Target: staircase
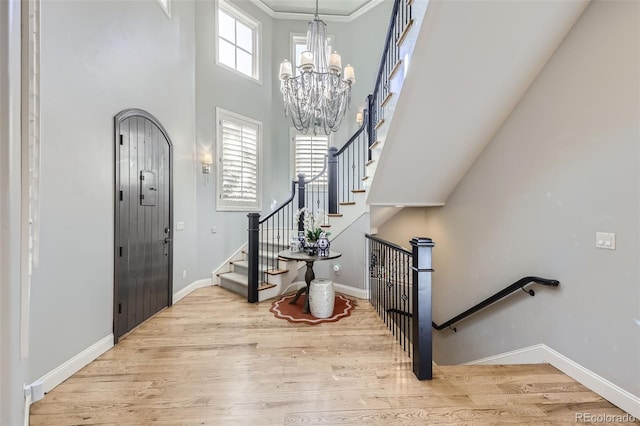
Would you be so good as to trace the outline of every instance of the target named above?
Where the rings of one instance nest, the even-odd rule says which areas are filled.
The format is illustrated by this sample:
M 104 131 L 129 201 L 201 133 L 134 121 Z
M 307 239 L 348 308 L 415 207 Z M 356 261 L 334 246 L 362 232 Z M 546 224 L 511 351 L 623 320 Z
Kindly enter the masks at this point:
M 258 301 L 267 300 L 300 288 L 304 285 L 302 278 L 298 276 L 300 270 L 305 266 L 305 262 L 288 261 L 277 256 L 278 252 L 289 248 L 289 242 L 292 236 L 297 236 L 297 229 L 286 228 L 282 229 L 274 228 L 274 230 L 261 230 L 264 235 L 261 240 L 258 252 L 259 261 L 258 268 Z M 221 287 L 238 294 L 248 297 L 248 271 L 249 267 L 248 244 L 245 244 L 228 262 L 223 271 L 217 271 L 215 278 Z M 351 190 L 354 198 L 350 201 L 340 203 L 340 213 L 334 214 L 327 214 L 327 222 L 322 227 L 331 233 L 331 240 L 338 236 L 352 223 L 369 209 L 365 202 L 366 192 L 362 189 Z
M 415 46 L 419 29 L 424 18 L 428 1 L 395 0 L 378 74 L 372 95 L 367 97 L 363 124 L 341 148 L 330 147 L 324 171 L 308 180 L 303 176 L 293 182 L 291 196 L 274 211 L 261 220 L 258 215 L 249 214 L 249 242 L 229 258 L 228 264 L 214 273 L 214 281 L 224 288 L 247 297 L 250 302 L 263 301 L 300 287 L 305 284 L 297 279 L 299 270 L 305 262 L 287 261 L 278 257 L 277 252 L 288 248 L 291 235 L 297 235 L 297 226 L 293 219 L 296 210 L 305 206 L 313 211 L 323 210 L 327 212 L 324 227 L 331 232 L 332 241 L 361 216 L 369 211 L 367 200 L 367 190 L 376 172 L 376 164 L 381 154 L 403 84 L 408 62 Z M 325 176 L 328 183 L 326 191 L 313 191 L 309 185 L 321 176 Z M 252 265 L 251 258 L 256 259 L 254 264 L 256 278 L 253 283 L 249 278 Z

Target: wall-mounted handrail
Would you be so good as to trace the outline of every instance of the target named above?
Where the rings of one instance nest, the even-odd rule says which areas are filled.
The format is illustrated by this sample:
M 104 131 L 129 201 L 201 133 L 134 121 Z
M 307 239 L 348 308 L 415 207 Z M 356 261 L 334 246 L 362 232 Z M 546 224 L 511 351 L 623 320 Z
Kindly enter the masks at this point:
M 556 287 L 560 284 L 558 280 L 542 278 L 534 276 L 528 276 L 522 278 L 467 310 L 440 325 L 439 325 L 432 321 L 432 326 L 437 330 L 441 330 L 452 327 L 455 324 L 477 312 L 500 300 L 518 290 L 522 290 L 532 296 L 536 295 L 533 289 L 526 290 L 524 287 L 528 284 L 533 283 L 548 286 Z M 454 328 L 450 328 L 454 331 L 458 331 Z
M 432 327 L 438 331 L 449 328 L 456 333 L 457 329 L 453 325 L 500 300 L 518 290 L 522 290 L 531 296 L 535 296 L 535 291 L 532 289 L 524 289 L 526 285 L 533 283 L 542 285 L 556 287 L 560 285 L 558 280 L 549 279 L 533 276 L 528 276 L 522 278 L 489 297 L 458 315 L 440 325 L 432 321 Z M 388 313 L 395 313 L 411 317 L 412 313 L 394 308 L 389 308 Z

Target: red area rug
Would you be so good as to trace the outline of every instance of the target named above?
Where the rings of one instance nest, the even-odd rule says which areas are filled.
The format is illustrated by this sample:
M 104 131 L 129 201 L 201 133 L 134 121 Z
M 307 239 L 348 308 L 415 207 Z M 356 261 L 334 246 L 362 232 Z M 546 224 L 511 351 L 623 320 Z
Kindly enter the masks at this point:
M 290 305 L 289 301 L 295 297 L 295 293 L 284 296 L 273 302 L 270 310 L 276 318 L 284 319 L 292 323 L 304 323 L 312 325 L 319 324 L 325 322 L 335 322 L 342 318 L 349 316 L 354 307 L 354 303 L 349 299 L 339 294 L 336 294 L 333 316 L 323 319 L 317 318 L 309 314 L 302 313 L 306 294 L 301 295 L 296 304 Z

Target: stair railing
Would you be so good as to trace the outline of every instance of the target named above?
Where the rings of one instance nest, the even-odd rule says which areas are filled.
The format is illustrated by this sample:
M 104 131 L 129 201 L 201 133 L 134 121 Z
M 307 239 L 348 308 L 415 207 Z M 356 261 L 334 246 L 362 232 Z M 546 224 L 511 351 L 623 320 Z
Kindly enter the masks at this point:
M 412 6 L 413 0 L 395 0 L 390 19 L 387 33 L 374 88 L 373 93 L 367 97 L 366 106 L 363 112 L 363 124 L 348 141 L 339 149 L 329 149 L 329 209 L 328 214 L 339 214 L 339 205 L 353 204 L 355 193 L 364 191 L 363 181 L 369 178 L 366 173 L 366 166 L 371 162 L 371 150 L 377 139 L 377 131 L 384 122 L 384 108 L 391 98 L 390 82 L 402 64 L 400 56 L 400 47 L 413 22 L 412 17 Z
M 396 337 L 403 348 L 413 360 L 414 372 L 419 379 L 431 377 L 431 329 L 440 330 L 449 328 L 456 333 L 454 325 L 481 310 L 505 298 L 515 292 L 521 290 L 531 296 L 535 295 L 535 290 L 524 288 L 531 283 L 554 287 L 560 285 L 558 280 L 529 276 L 523 277 L 458 315 L 440 325 L 431 320 L 431 276 L 433 271 L 431 258 L 434 242 L 427 238 L 414 238 L 411 242 L 412 250 L 410 251 L 375 236 L 366 235 L 368 242 L 369 270 L 369 298 L 370 302 L 381 318 Z

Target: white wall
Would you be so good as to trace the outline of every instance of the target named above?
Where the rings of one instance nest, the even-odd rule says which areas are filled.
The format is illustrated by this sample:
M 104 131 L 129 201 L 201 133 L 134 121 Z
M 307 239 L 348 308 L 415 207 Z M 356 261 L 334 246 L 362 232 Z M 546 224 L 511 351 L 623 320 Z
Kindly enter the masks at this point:
M 459 324 L 457 332 L 434 332 L 434 355 L 437 363 L 455 364 L 541 343 L 545 344 L 633 394 L 640 396 L 640 274 L 638 263 L 640 256 L 640 155 L 639 102 L 640 78 L 639 7 L 637 2 L 593 1 L 512 113 L 442 208 L 405 209 L 379 229 L 379 236 L 403 245 L 414 235 L 434 238 L 434 321 L 441 323 L 525 275 L 536 275 L 560 280 L 559 289 L 536 288 L 535 298 L 519 293 Z M 595 232 L 613 232 L 617 234 L 616 251 L 595 249 Z
M 21 245 L 20 228 L 21 224 L 20 209 L 21 198 L 20 167 L 21 134 L 20 129 L 20 0 L 0 1 L 0 195 L 0 265 L 0 425 L 17 425 L 23 422 L 23 385 L 26 381 L 27 360 L 20 360 L 20 249 Z
M 40 266 L 34 273 L 32 290 L 31 381 L 41 376 L 112 332 L 113 287 L 114 155 L 113 117 L 121 110 L 134 107 L 145 109 L 157 117 L 167 130 L 174 147 L 174 221 L 185 221 L 186 229 L 174 233 L 174 292 L 191 282 L 189 275 L 182 279 L 182 270 L 195 273 L 197 261 L 195 241 L 196 207 L 195 181 L 196 173 L 195 153 L 194 46 L 194 6 L 192 2 L 172 2 L 172 18 L 168 18 L 155 0 L 128 2 L 99 1 L 75 2 L 50 0 L 42 2 L 42 50 L 41 65 L 42 149 Z

